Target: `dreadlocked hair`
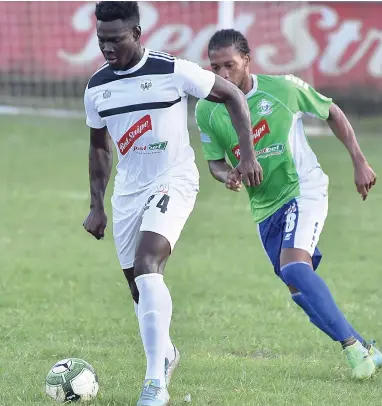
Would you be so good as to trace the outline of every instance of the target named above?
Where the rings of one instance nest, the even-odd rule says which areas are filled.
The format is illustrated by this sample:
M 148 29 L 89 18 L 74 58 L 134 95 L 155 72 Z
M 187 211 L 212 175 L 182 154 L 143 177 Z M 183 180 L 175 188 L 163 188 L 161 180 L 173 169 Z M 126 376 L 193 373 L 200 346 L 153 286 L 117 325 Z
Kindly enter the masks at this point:
M 218 49 L 234 46 L 237 51 L 243 55 L 250 54 L 250 50 L 247 39 L 245 37 L 242 33 L 233 29 L 223 29 L 216 32 L 211 38 L 208 45 L 208 51 L 209 53 L 214 50 L 220 50 Z

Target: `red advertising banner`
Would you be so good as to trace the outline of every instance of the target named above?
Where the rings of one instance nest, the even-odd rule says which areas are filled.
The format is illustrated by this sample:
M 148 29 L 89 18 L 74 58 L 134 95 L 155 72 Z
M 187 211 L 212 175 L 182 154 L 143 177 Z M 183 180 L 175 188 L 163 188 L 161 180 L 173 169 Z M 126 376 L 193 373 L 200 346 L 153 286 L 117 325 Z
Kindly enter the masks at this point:
M 352 86 L 360 86 L 382 89 L 382 3 L 364 2 L 302 2 L 298 3 L 280 2 L 235 2 L 235 27 L 247 35 L 252 52 L 253 73 L 287 74 L 293 73 L 312 81 L 315 86 L 342 88 Z M 0 30 L 1 48 L 0 73 L 18 73 L 23 75 L 55 80 L 59 79 L 86 78 L 104 61 L 98 47 L 95 29 L 94 2 L 33 2 L 0 2 Z M 143 31 L 142 43 L 150 48 L 165 51 L 199 63 L 204 67 L 208 67 L 207 44 L 216 27 L 218 3 L 212 2 L 141 2 L 141 23 Z

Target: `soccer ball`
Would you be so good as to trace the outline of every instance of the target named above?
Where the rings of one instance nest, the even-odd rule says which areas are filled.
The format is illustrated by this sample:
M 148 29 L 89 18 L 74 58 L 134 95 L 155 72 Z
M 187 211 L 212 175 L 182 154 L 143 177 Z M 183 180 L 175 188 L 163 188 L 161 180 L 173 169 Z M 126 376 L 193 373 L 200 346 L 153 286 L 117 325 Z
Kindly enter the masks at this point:
M 50 397 L 59 402 L 76 401 L 87 401 L 95 398 L 99 390 L 98 378 L 93 367 L 84 360 L 76 358 L 69 358 L 57 362 L 50 370 L 46 378 L 46 392 Z

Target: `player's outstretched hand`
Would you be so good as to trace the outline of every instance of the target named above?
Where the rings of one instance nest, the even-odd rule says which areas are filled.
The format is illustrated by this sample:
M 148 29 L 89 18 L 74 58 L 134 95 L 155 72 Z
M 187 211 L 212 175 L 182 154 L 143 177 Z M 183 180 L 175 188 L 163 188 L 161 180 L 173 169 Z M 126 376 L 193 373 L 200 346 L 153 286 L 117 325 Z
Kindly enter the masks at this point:
M 226 188 L 227 188 L 233 191 L 238 192 L 241 190 L 242 184 L 242 179 L 241 174 L 238 178 L 234 171 L 234 169 L 232 169 L 228 174 L 225 184 Z
M 241 175 L 244 184 L 248 186 L 259 186 L 263 179 L 263 174 L 261 166 L 255 157 L 255 154 L 249 159 L 241 159 L 238 165 L 234 168 L 234 172 L 238 179 Z
M 105 211 L 102 209 L 93 208 L 83 223 L 85 230 L 94 236 L 98 240 L 103 239 L 105 230 L 107 223 L 107 217 Z
M 366 200 L 368 194 L 370 190 L 376 183 L 376 179 L 377 179 L 376 175 L 372 169 L 366 161 L 362 161 L 364 162 L 354 164 L 354 179 L 357 189 L 358 193 L 361 195 L 363 200 Z

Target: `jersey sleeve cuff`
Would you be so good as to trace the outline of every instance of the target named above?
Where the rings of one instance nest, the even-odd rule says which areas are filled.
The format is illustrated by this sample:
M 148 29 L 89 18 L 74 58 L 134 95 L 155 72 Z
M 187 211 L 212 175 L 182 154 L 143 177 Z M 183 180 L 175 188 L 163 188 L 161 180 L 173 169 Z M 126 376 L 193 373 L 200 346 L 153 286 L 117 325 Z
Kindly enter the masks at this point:
M 95 123 L 93 122 L 88 119 L 86 119 L 86 125 L 91 128 L 100 129 L 105 127 L 105 124 L 103 123 Z
M 205 99 L 210 94 L 213 87 L 215 83 L 215 75 L 213 72 L 206 70 L 205 71 L 205 83 L 203 87 L 204 88 L 199 89 L 201 90 L 200 98 Z

